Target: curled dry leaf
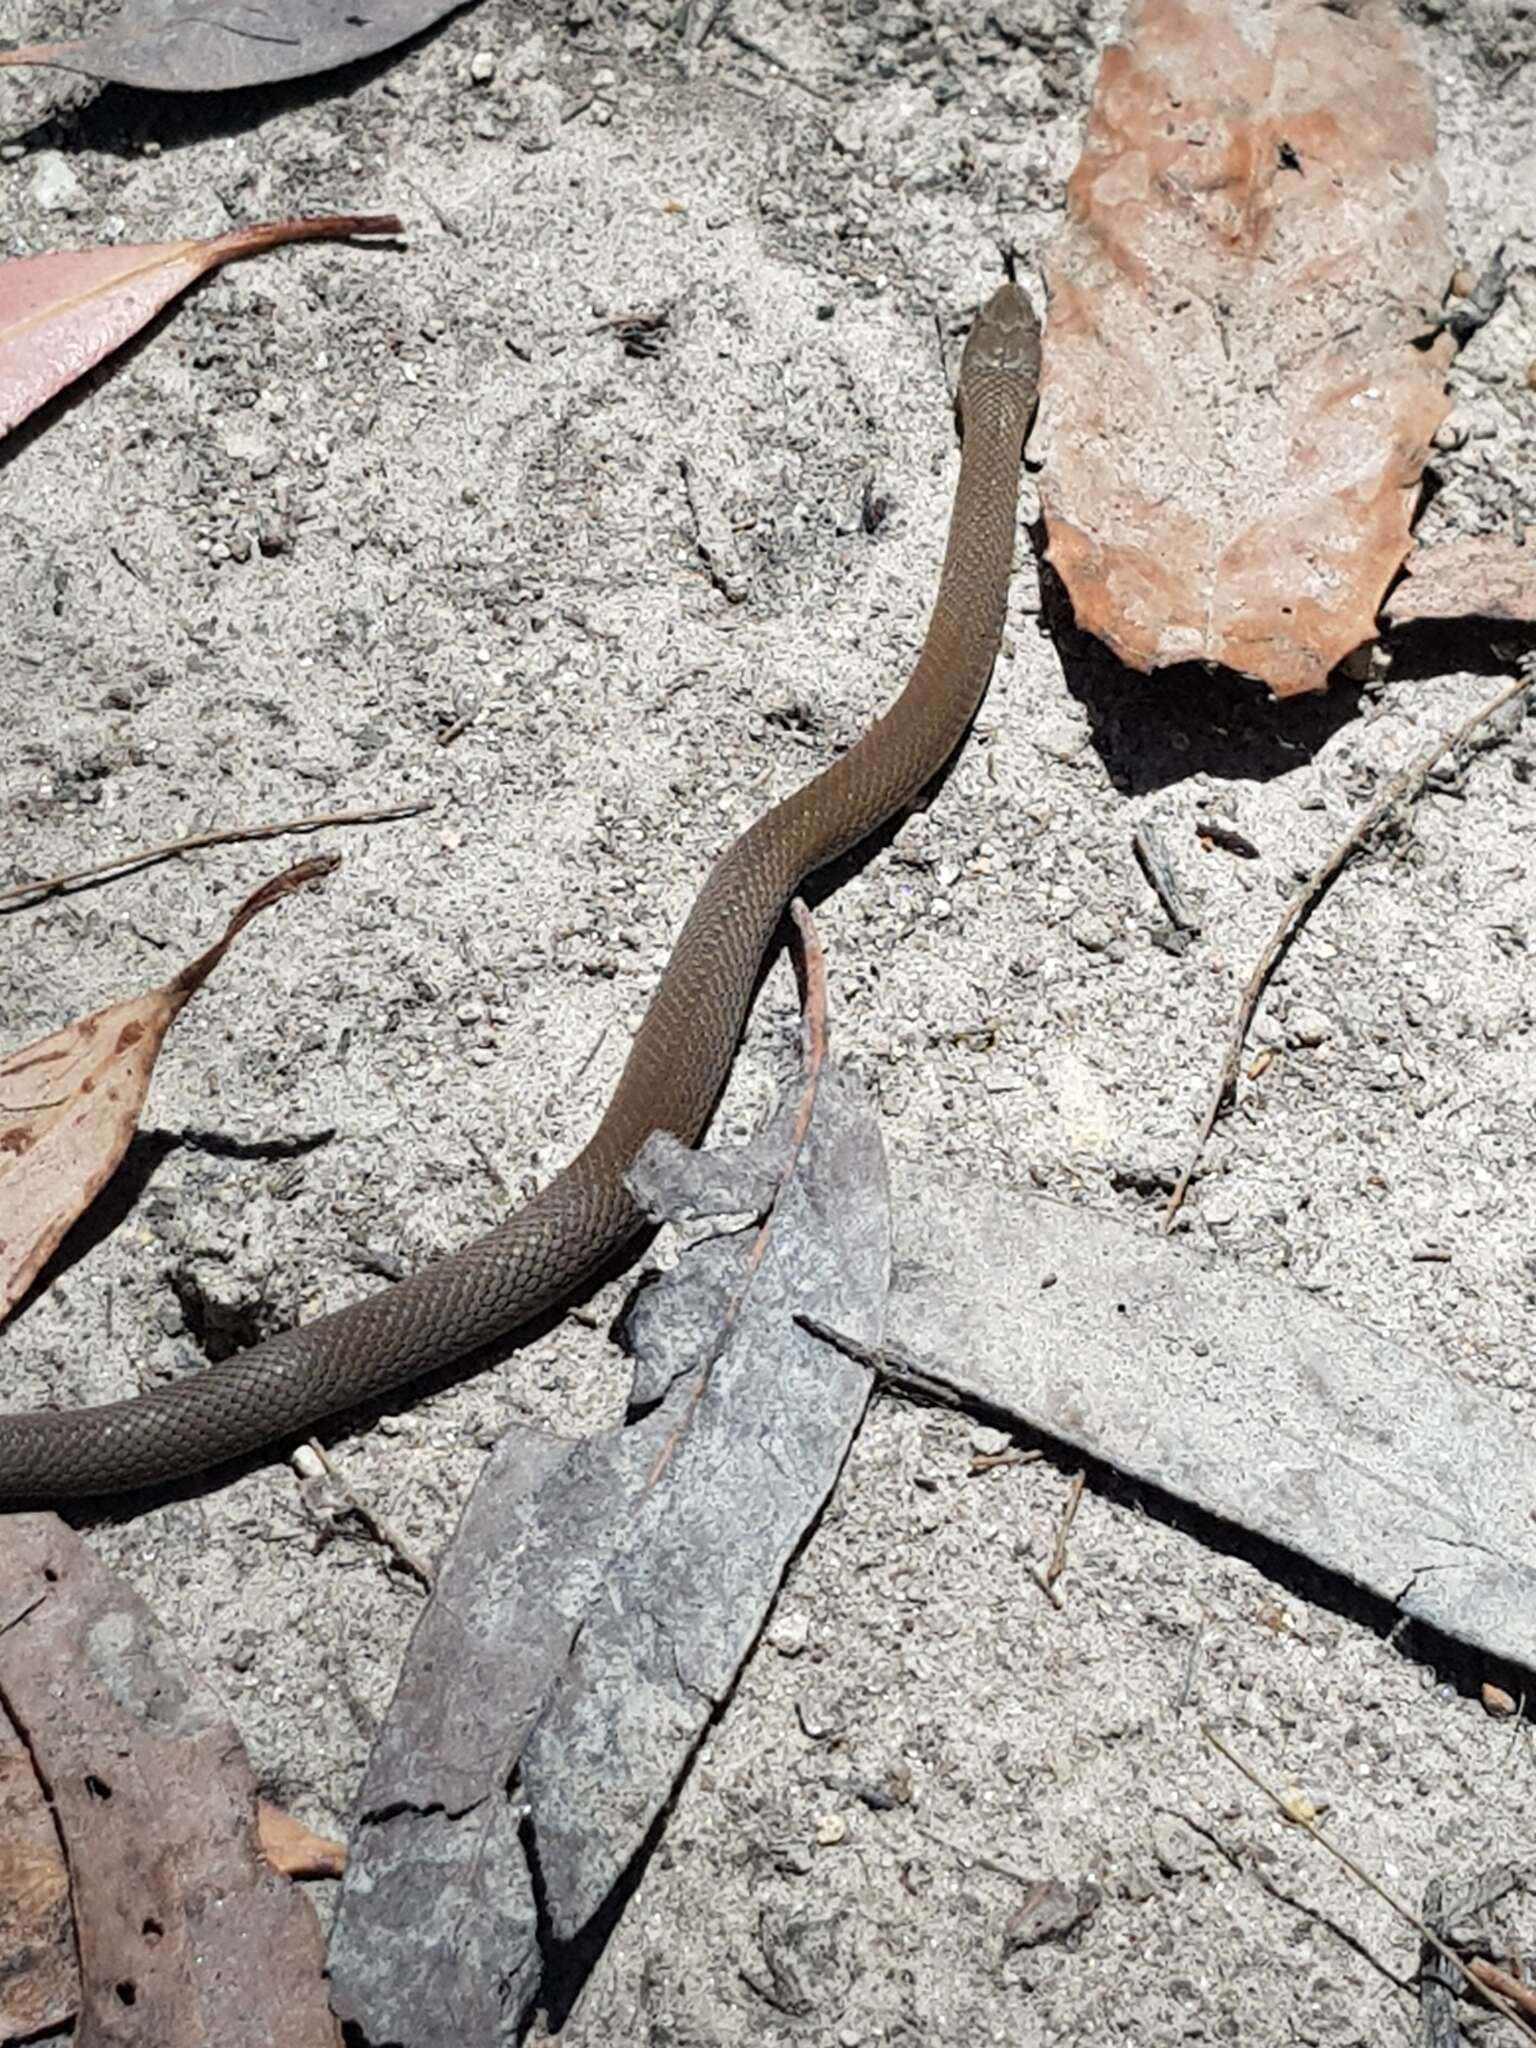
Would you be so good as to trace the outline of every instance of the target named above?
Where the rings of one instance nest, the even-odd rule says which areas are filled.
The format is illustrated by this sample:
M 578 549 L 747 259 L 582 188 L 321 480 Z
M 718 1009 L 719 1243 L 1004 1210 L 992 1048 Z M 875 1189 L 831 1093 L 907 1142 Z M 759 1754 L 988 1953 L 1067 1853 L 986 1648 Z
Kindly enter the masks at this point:
M 173 91 L 225 90 L 311 75 L 379 52 L 439 20 L 463 0 L 375 0 L 366 8 L 316 4 L 316 0 L 261 0 L 260 6 L 236 0 L 130 0 L 106 30 L 81 40 L 33 45 L 0 53 L 0 65 L 52 65 L 123 84 Z
M 16 1306 L 66 1232 L 114 1172 L 134 1133 L 159 1049 L 172 1021 L 217 965 L 241 929 L 262 910 L 339 864 L 339 855 L 307 859 L 265 883 L 237 909 L 221 939 L 162 987 L 91 1014 L 0 1062 L 0 1320 Z
M 1446 410 L 1443 370 L 1454 344 L 1443 335 L 1425 348 L 1451 269 L 1431 91 L 1393 0 L 1334 7 L 1306 0 L 1139 0 L 1124 44 L 1106 50 L 1063 226 L 1043 264 L 1051 300 L 1033 457 L 1040 460 L 1049 552 L 1082 624 L 1141 671 L 1190 660 L 1224 664 L 1265 681 L 1277 695 L 1321 688 L 1338 661 L 1373 635 L 1377 605 L 1404 555 L 1427 447 Z
M 1395 588 L 1383 607 L 1383 617 L 1394 626 L 1422 620 L 1481 618 L 1503 623 L 1536 624 L 1536 529 L 1527 529 L 1523 544 L 1501 536 L 1472 536 L 1414 552 L 1407 558 L 1405 580 Z
M 203 274 L 223 264 L 288 242 L 400 233 L 402 224 L 395 215 L 350 215 L 254 224 L 211 239 L 54 252 L 0 264 L 0 436 L 112 352 Z

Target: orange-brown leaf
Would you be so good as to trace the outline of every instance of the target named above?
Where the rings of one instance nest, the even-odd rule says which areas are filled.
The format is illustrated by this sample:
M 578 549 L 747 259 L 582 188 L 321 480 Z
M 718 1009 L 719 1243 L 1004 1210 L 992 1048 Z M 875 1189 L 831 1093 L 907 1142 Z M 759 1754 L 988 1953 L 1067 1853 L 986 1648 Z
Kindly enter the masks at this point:
M 343 1843 L 331 1838 L 320 1837 L 284 1810 L 262 1798 L 257 1804 L 257 1829 L 262 1852 L 274 1869 L 293 1878 L 339 1878 L 346 1868 L 346 1849 Z
M 1105 51 L 1065 222 L 1044 264 L 1050 299 L 1035 455 L 1045 466 L 1041 492 L 1051 558 L 1083 624 L 1141 671 L 1189 660 L 1224 664 L 1265 681 L 1276 694 L 1323 688 L 1332 667 L 1373 634 L 1376 609 L 1405 552 L 1427 446 L 1444 413 L 1445 338 L 1425 347 L 1451 269 L 1431 91 L 1393 0 L 1364 0 L 1350 9 L 1286 0 L 1264 10 L 1238 0 L 1139 0 L 1124 44 Z
M 211 239 L 127 247 L 115 246 L 50 253 L 0 264 L 0 437 L 114 350 L 206 271 L 289 241 L 400 232 L 401 222 L 393 215 L 301 219 L 248 226 Z
M 238 932 L 262 909 L 337 864 L 337 855 L 306 860 L 262 885 L 235 913 L 220 940 L 162 987 L 102 1009 L 0 1061 L 0 1321 L 16 1306 L 66 1232 L 114 1172 L 134 1133 L 163 1038 L 175 1016 L 211 973 Z

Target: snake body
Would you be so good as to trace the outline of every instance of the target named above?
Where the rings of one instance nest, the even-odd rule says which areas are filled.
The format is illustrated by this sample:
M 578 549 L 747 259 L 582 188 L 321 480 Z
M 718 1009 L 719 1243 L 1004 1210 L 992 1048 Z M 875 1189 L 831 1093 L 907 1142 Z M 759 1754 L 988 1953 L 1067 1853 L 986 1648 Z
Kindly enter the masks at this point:
M 789 899 L 809 874 L 841 856 L 918 796 L 958 746 L 985 690 L 1002 632 L 1013 549 L 1022 446 L 1039 376 L 1039 329 L 1028 299 L 1010 282 L 982 308 L 963 353 L 957 400 L 963 435 L 961 464 L 937 598 L 919 657 L 899 698 L 855 746 L 804 787 L 754 822 L 716 861 L 681 932 L 606 1112 L 586 1148 L 544 1188 L 487 1235 L 402 1282 L 173 1383 L 106 1405 L 0 1416 L 0 1499 L 62 1500 L 182 1478 L 302 1431 L 320 1419 L 471 1354 L 563 1302 L 645 1230 L 645 1220 L 625 1185 L 625 1173 L 651 1132 L 664 1129 L 689 1146 L 699 1141 L 726 1079 L 765 953 Z

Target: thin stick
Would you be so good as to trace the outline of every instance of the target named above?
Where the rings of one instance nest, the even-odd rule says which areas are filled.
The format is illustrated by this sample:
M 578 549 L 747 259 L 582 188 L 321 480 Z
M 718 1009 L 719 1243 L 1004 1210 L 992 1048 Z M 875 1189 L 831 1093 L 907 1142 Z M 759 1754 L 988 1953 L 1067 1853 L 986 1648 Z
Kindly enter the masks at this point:
M 1526 2040 L 1536 2045 L 1536 2033 L 1514 2009 L 1502 2001 L 1494 1987 L 1482 1983 L 1469 1966 L 1430 1928 L 1381 1884 L 1375 1877 L 1330 1840 L 1313 1820 L 1294 1810 L 1290 1804 L 1218 1738 L 1209 1725 L 1201 1725 L 1205 1740 L 1274 1805 L 1286 1821 L 1305 1830 L 1324 1850 L 1377 1895 L 1443 1959 L 1451 1965 L 1476 1993 L 1511 2023 Z
M 1059 1522 L 1052 1554 L 1044 1572 L 1033 1572 L 1036 1583 L 1059 1611 L 1064 1602 L 1055 1587 L 1067 1564 L 1068 1539 L 1085 1487 L 1085 1473 L 1079 1472 L 1071 1483 Z
M 914 1820 L 912 1824 L 917 1832 L 964 1863 L 974 1864 L 1019 1884 L 1032 1891 L 1039 1885 L 1040 1880 L 997 1858 L 950 1839 L 920 1821 Z
M 1462 2039 L 1459 2022 L 1459 1985 L 1434 1949 L 1421 1941 L 1419 1977 L 1419 2031 L 1421 2048 L 1459 2048 Z M 1426 1884 L 1422 1902 L 1422 1915 L 1427 1925 L 1444 1938 L 1448 1933 L 1450 1924 L 1445 1913 L 1446 1878 L 1434 1875 Z
M 1298 928 L 1348 861 L 1365 847 L 1373 834 L 1395 808 L 1415 801 L 1435 766 L 1536 681 L 1536 672 L 1522 673 L 1472 716 L 1413 763 L 1388 780 L 1347 833 L 1291 899 L 1238 999 L 1226 1052 L 1190 1157 L 1175 1186 L 1162 1219 L 1163 1232 L 1170 1231 L 1225 1103 L 1235 1089 L 1246 1037 L 1256 1010 L 1270 978 Z
M 373 1538 L 391 1553 L 402 1567 L 419 1581 L 429 1594 L 433 1589 L 433 1575 L 430 1567 L 411 1550 L 386 1519 L 357 1494 L 344 1474 L 316 1439 L 310 1438 L 304 1448 L 315 1459 L 343 1497 L 348 1507 L 358 1518 Z M 306 1476 L 300 1467 L 301 1478 Z
M 784 59 L 729 23 L 723 29 L 724 37 L 745 53 L 755 56 L 776 70 L 790 83 L 824 103 L 830 102 L 833 96 L 799 76 Z
M 1482 1958 L 1473 1958 L 1467 1966 L 1469 1972 L 1486 1994 L 1490 1990 L 1506 1999 L 1521 2011 L 1536 2019 L 1536 1990 L 1520 1979 Z
M 965 1411 L 967 1402 L 960 1392 L 948 1383 L 898 1361 L 883 1347 L 873 1347 L 806 1312 L 796 1312 L 792 1320 L 810 1335 L 862 1365 L 875 1375 L 880 1385 Z
M 47 879 L 16 883 L 0 889 L 0 915 L 9 905 L 39 901 L 50 895 L 104 877 L 124 874 L 184 853 L 224 844 L 257 840 L 352 825 L 391 821 L 415 816 L 434 808 L 429 799 L 414 803 L 348 813 L 335 813 L 280 822 L 200 833 L 123 855 L 98 865 L 60 874 Z

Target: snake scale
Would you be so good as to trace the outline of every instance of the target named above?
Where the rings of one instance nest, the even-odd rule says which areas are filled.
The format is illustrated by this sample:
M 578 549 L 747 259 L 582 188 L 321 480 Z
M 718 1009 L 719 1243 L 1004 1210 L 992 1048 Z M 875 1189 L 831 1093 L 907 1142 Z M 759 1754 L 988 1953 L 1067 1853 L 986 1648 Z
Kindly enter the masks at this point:
M 485 1236 L 400 1283 L 170 1384 L 106 1405 L 0 1416 L 0 1499 L 59 1501 L 184 1477 L 304 1431 L 324 1416 L 374 1398 L 428 1371 L 465 1358 L 566 1300 L 645 1230 L 645 1220 L 625 1185 L 625 1173 L 649 1134 L 660 1129 L 693 1146 L 709 1121 L 737 1048 L 761 964 L 789 899 L 809 874 L 843 855 L 916 798 L 958 747 L 984 693 L 1001 636 L 1014 543 L 1022 447 L 1038 384 L 1040 334 L 1029 299 L 1008 282 L 983 306 L 965 346 L 957 393 L 963 451 L 937 597 L 918 659 L 897 701 L 844 756 L 749 827 L 716 861 L 679 936 L 610 1102 L 589 1144 L 549 1184 Z

